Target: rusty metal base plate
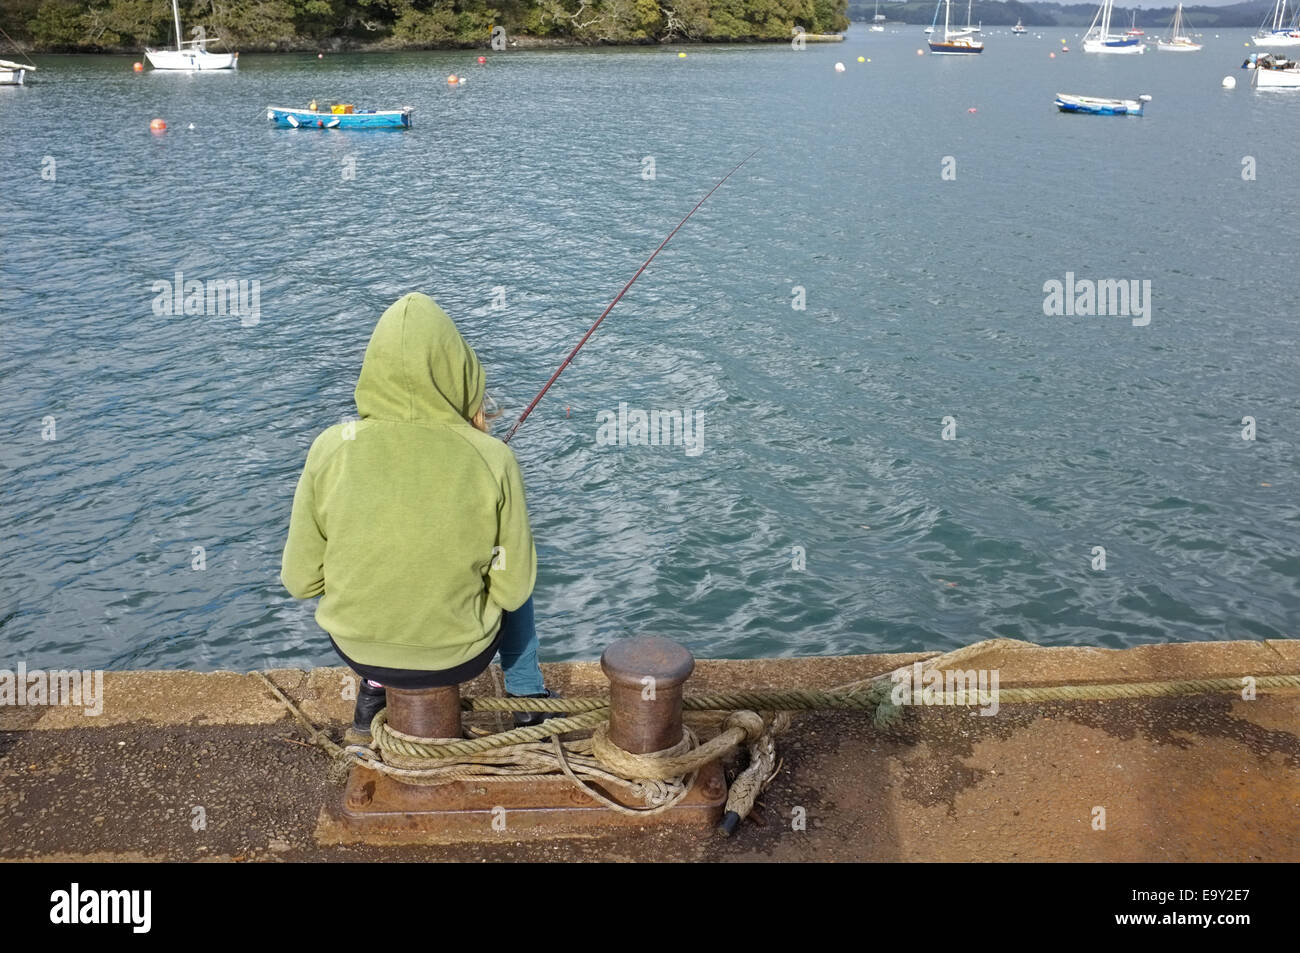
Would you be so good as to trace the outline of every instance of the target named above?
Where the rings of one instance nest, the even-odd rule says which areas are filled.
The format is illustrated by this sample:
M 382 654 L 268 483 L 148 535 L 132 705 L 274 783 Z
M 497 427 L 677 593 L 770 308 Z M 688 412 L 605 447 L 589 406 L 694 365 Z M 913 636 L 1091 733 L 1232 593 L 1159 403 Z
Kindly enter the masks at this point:
M 459 780 L 431 786 L 414 786 L 361 766 L 352 768 L 342 798 L 322 809 L 315 837 L 320 844 L 368 843 L 399 844 L 443 843 L 473 841 L 511 841 L 530 836 L 597 836 L 639 827 L 711 827 L 722 817 L 727 791 L 721 765 L 714 761 L 701 770 L 690 793 L 675 807 L 649 818 L 623 814 L 597 803 L 562 776 L 540 780 Z M 606 790 L 602 794 L 624 803 Z

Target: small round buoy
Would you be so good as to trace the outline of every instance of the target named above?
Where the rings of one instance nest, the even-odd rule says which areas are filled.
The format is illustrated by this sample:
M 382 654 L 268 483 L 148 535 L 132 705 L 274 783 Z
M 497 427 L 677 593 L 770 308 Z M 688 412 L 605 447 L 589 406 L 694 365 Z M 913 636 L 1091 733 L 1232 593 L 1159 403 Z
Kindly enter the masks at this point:
M 323 120 L 322 120 L 317 119 L 317 124 L 318 128 L 323 128 L 324 124 Z
M 487 62 L 485 56 L 481 55 L 477 57 L 477 62 L 479 65 L 483 65 Z
M 133 72 L 143 72 L 143 64 L 140 62 L 135 62 L 133 65 Z
M 164 132 L 167 128 L 167 124 L 162 118 L 153 118 L 150 123 L 150 129 L 154 132 Z
M 467 77 L 461 76 L 458 80 L 458 85 L 463 85 L 467 83 Z
M 456 85 L 459 81 L 459 80 L 456 74 L 450 74 L 447 78 L 448 85 Z
M 844 72 L 846 68 L 842 62 L 835 62 L 834 68 L 836 72 Z
M 318 52 L 318 59 L 323 59 L 323 54 L 322 52 Z
M 195 126 L 192 122 L 188 124 L 187 129 L 191 131 L 195 130 Z
M 858 63 L 862 63 L 866 62 L 866 61 L 865 57 L 861 56 L 860 55 L 857 59 Z
M 680 52 L 679 51 L 678 56 L 679 59 L 688 57 L 686 56 L 688 55 L 684 52 Z
M 1050 54 L 1049 52 L 1049 58 L 1053 58 L 1057 57 L 1055 52 L 1051 52 Z
M 977 112 L 977 108 L 975 107 L 971 107 L 969 108 L 968 109 L 968 113 L 973 114 Z
M 924 55 L 924 51 L 920 49 L 916 50 L 918 56 L 920 56 Z
M 866 60 L 867 63 L 870 63 L 872 59 L 868 58 Z
M 1236 85 L 1236 79 L 1232 76 L 1225 76 L 1222 81 L 1222 87 L 1226 89 L 1234 89 Z

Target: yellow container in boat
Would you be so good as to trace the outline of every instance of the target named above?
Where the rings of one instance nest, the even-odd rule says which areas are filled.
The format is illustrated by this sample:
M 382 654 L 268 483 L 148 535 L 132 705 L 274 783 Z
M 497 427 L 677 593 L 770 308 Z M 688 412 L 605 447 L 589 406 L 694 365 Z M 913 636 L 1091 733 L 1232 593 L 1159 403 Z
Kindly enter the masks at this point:
M 354 105 L 350 104 L 334 104 L 331 108 L 332 114 L 353 114 L 354 110 Z

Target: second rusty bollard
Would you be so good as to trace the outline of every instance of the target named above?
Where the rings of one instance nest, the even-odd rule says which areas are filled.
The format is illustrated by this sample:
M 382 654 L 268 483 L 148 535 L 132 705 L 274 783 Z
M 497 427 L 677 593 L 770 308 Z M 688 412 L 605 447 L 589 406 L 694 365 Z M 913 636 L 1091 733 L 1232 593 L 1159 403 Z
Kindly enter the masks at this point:
M 655 635 L 617 640 L 602 653 L 601 666 L 610 683 L 609 740 L 627 752 L 643 754 L 674 747 L 682 738 L 682 703 L 684 683 L 694 669 L 694 659 L 690 651 L 675 641 Z

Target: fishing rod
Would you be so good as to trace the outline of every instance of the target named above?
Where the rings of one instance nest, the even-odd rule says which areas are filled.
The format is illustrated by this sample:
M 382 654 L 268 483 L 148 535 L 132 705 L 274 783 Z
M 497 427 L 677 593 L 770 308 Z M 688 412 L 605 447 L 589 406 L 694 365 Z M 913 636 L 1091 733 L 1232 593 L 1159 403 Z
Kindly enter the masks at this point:
M 755 149 L 734 167 L 706 193 L 656 248 L 565 358 L 538 393 L 527 406 L 502 440 L 508 444 L 523 423 L 562 373 L 624 295 L 676 233 L 695 213 L 712 194 L 716 191 L 759 150 Z

